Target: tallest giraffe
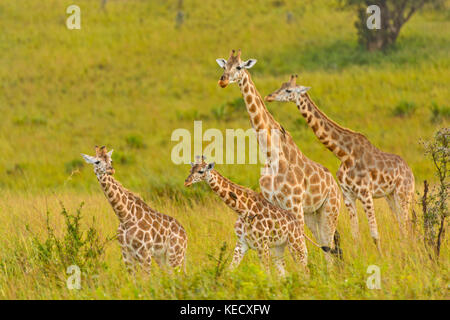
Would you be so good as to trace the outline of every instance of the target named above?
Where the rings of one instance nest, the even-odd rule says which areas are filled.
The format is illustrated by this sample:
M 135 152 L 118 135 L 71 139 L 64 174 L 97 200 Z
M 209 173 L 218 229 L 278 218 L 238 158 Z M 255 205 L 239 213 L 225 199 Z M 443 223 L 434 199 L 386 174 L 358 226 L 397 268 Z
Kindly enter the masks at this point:
M 328 169 L 309 159 L 300 151 L 290 135 L 273 117 L 267 109 L 262 98 L 256 88 L 248 71 L 257 61 L 253 59 L 242 61 L 240 49 L 237 55 L 233 49 L 228 60 L 222 59 L 215 60 L 224 71 L 219 81 L 219 85 L 224 89 L 230 83 L 237 83 L 243 96 L 252 126 L 256 132 L 261 152 L 266 155 L 269 161 L 267 166 L 271 168 L 273 159 L 278 160 L 277 170 L 264 170 L 259 181 L 262 193 L 267 200 L 274 204 L 295 214 L 303 226 L 304 222 L 312 232 L 320 245 L 332 249 L 336 243 L 334 239 L 340 206 L 340 195 L 339 188 Z M 279 132 L 279 143 L 277 155 L 271 154 L 275 149 L 271 144 L 271 132 Z M 338 253 L 338 249 L 330 252 Z M 325 255 L 329 261 L 329 254 Z M 266 139 L 261 139 L 262 135 Z

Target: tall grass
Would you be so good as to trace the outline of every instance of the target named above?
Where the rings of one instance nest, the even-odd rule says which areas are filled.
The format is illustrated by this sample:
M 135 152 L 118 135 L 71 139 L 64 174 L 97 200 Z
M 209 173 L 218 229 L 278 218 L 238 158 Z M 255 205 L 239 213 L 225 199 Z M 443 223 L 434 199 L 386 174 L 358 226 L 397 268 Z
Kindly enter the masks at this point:
M 370 236 L 367 223 L 362 208 L 358 208 L 361 228 L 361 240 L 358 244 L 352 240 L 348 216 L 342 209 L 338 227 L 341 234 L 344 262 L 328 269 L 322 252 L 308 243 L 310 275 L 308 279 L 286 253 L 289 276 L 284 280 L 265 274 L 255 252 L 250 251 L 236 271 L 230 273 L 227 269 L 236 240 L 233 228 L 236 215 L 215 197 L 207 202 L 190 206 L 180 206 L 169 201 L 149 202 L 153 207 L 160 211 L 173 216 L 183 224 L 188 234 L 187 275 L 164 275 L 154 263 L 151 276 L 138 272 L 135 277 L 128 274 L 122 261 L 118 243 L 114 241 L 109 243 L 101 260 L 108 268 L 96 273 L 82 271 L 80 290 L 71 290 L 39 270 L 39 264 L 30 259 L 33 254 L 33 241 L 25 225 L 42 240 L 46 238 L 46 211 L 51 212 L 50 221 L 56 237 L 62 237 L 65 233 L 64 217 L 59 214 L 61 200 L 69 212 L 75 212 L 81 201 L 85 201 L 80 228 L 85 232 L 91 225 L 91 219 L 95 218 L 95 228 L 103 239 L 115 233 L 118 221 L 104 196 L 100 192 L 90 195 L 71 193 L 40 195 L 5 193 L 0 204 L 0 232 L 3 236 L 0 251 L 0 297 L 11 299 L 85 298 L 160 299 L 314 299 L 372 299 L 377 298 L 435 299 L 447 297 L 449 257 L 448 245 L 443 247 L 441 264 L 436 264 L 430 259 L 420 236 L 401 239 L 395 219 L 384 201 L 375 201 L 384 257 L 379 256 Z M 378 265 L 381 270 L 381 290 L 367 289 L 366 283 L 368 276 L 367 269 L 369 265 Z M 62 279 L 67 279 L 66 266 L 60 266 L 59 275 Z

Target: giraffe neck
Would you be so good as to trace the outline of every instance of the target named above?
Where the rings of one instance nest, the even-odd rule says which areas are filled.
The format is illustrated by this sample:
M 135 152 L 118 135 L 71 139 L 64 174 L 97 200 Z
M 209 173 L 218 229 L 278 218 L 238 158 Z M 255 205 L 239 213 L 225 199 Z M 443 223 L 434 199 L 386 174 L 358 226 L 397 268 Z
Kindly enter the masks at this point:
M 344 161 L 351 156 L 352 150 L 353 138 L 361 134 L 352 131 L 342 127 L 329 118 L 316 106 L 307 93 L 297 98 L 295 102 L 302 115 L 306 120 L 308 125 L 321 142 L 341 160 Z
M 245 212 L 248 194 L 249 190 L 241 186 L 234 183 L 228 179 L 222 176 L 221 174 L 214 170 L 210 170 L 208 174 L 206 181 L 212 190 L 232 209 L 237 212 L 239 216 L 243 215 Z
M 239 86 L 245 102 L 247 110 L 249 114 L 252 127 L 254 128 L 259 138 L 265 138 L 265 143 L 261 143 L 260 139 L 258 139 L 261 151 L 265 154 L 269 154 L 267 152 L 270 148 L 272 141 L 272 130 L 278 130 L 278 132 L 285 134 L 284 130 L 279 123 L 275 120 L 266 107 L 250 76 L 249 72 L 246 69 L 243 76 L 239 82 Z M 258 134 L 263 132 L 266 134 L 262 136 Z
M 121 223 L 123 223 L 131 219 L 132 219 L 132 214 L 130 209 L 133 202 L 134 196 L 130 197 L 131 193 L 126 189 L 116 180 L 111 176 L 107 174 L 102 175 L 97 177 L 105 195 Z

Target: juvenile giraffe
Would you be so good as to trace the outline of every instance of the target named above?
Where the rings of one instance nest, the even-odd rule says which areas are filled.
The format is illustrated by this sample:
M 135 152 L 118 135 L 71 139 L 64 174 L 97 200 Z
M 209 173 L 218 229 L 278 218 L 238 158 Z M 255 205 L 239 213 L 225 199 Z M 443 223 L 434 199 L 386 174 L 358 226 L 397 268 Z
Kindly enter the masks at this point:
M 310 88 L 302 86 L 296 84 L 297 75 L 292 75 L 289 82 L 283 83 L 281 88 L 266 97 L 265 101 L 273 101 L 294 102 L 309 126 L 321 142 L 340 159 L 341 165 L 336 175 L 341 186 L 344 197 L 344 201 L 349 211 L 353 236 L 356 240 L 359 236 L 359 228 L 355 202 L 358 198 L 362 203 L 368 219 L 371 235 L 379 251 L 381 252 L 380 243 L 374 208 L 373 199 L 385 197 L 391 209 L 396 215 L 402 233 L 404 233 L 408 219 L 408 213 L 413 200 L 415 180 L 412 171 L 404 160 L 400 156 L 384 152 L 373 146 L 367 138 L 362 134 L 342 127 L 326 116 L 314 103 L 306 92 Z
M 255 64 L 257 60 L 251 59 L 244 62 L 240 58 L 241 50 L 235 55 L 233 49 L 228 60 L 222 59 L 215 60 L 225 70 L 219 81 L 219 85 L 224 88 L 230 83 L 237 82 L 243 96 L 253 129 L 256 131 L 261 152 L 267 155 L 268 161 L 266 169 L 273 167 L 277 161 L 278 166 L 277 170 L 263 170 L 259 182 L 262 193 L 267 200 L 276 205 L 293 213 L 300 219 L 302 226 L 305 222 L 321 246 L 328 247 L 327 251 L 336 254 L 340 253 L 338 246 L 337 220 L 340 207 L 340 194 L 338 185 L 327 168 L 307 158 L 299 149 L 288 132 L 276 121 L 267 109 L 247 70 Z M 272 132 L 279 132 L 280 149 L 273 153 L 274 148 L 271 144 L 271 138 Z M 329 253 L 325 253 L 327 260 L 331 262 Z
M 178 269 L 183 266 L 185 272 L 185 256 L 187 245 L 187 235 L 182 225 L 172 217 L 158 212 L 151 208 L 139 197 L 125 188 L 116 180 L 112 176 L 115 172 L 112 165 L 111 157 L 113 150 L 109 151 L 104 147 L 95 147 L 96 157 L 81 154 L 87 163 L 93 164 L 95 173 L 104 193 L 120 221 L 117 236 L 121 247 L 123 259 L 129 271 L 133 271 L 136 261 L 140 264 L 146 272 L 150 271 L 152 256 L 161 268 L 169 267 Z
M 235 224 L 235 232 L 238 239 L 234 252 L 231 269 L 238 266 L 248 249 L 255 249 L 267 273 L 269 269 L 271 252 L 278 272 L 281 276 L 285 277 L 285 269 L 284 250 L 287 245 L 294 260 L 300 263 L 307 273 L 307 248 L 305 244 L 304 231 L 301 221 L 295 215 L 272 204 L 264 198 L 261 194 L 232 182 L 213 169 L 214 163 L 207 164 L 203 159 L 191 165 L 190 173 L 183 185 L 188 186 L 201 181 L 206 181 L 213 191 L 232 209 L 238 214 L 238 219 Z

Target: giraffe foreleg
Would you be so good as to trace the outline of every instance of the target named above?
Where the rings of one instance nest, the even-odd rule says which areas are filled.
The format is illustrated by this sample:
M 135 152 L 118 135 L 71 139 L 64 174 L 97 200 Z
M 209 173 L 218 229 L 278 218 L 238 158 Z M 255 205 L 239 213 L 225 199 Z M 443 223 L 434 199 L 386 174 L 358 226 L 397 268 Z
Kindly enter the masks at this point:
M 371 236 L 375 244 L 380 255 L 382 255 L 380 240 L 378 232 L 377 224 L 376 220 L 373 200 L 372 196 L 368 191 L 364 190 L 362 191 L 360 199 L 363 204 L 364 210 L 367 216 Z
M 302 234 L 299 236 L 289 235 L 288 241 L 288 245 L 289 251 L 295 263 L 300 263 L 306 274 L 309 274 L 309 270 L 307 264 L 307 249 L 304 236 Z
M 185 255 L 187 246 L 187 242 L 184 237 L 175 236 L 170 239 L 169 243 L 169 247 L 167 251 L 167 262 L 169 266 L 169 271 L 175 270 L 177 273 L 185 269 Z
M 274 263 L 277 269 L 279 275 L 283 278 L 284 278 L 286 274 L 285 269 L 285 263 L 284 254 L 285 246 L 276 246 L 278 247 L 274 247 L 272 251 L 273 253 L 273 257 Z
M 248 250 L 248 245 L 240 241 L 238 241 L 235 247 L 232 261 L 230 265 L 229 269 L 232 270 L 238 267 L 242 260 L 245 254 Z
M 346 207 L 349 213 L 351 228 L 352 236 L 354 240 L 359 240 L 359 225 L 356 207 L 356 198 L 352 193 L 344 191 L 344 189 L 342 189 L 343 193 L 344 201 Z
M 128 273 L 134 275 L 136 271 L 136 267 L 135 262 L 132 256 L 129 252 L 127 248 L 128 247 L 122 246 L 121 249 L 122 257 Z
M 267 242 L 265 240 L 257 249 L 258 255 L 264 269 L 268 275 L 270 272 L 270 252 L 269 247 Z

